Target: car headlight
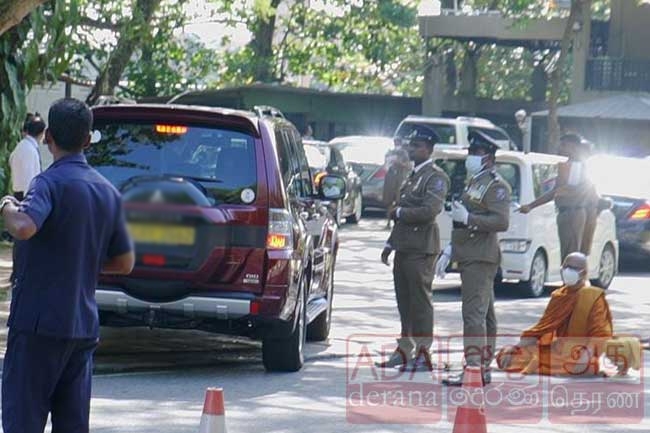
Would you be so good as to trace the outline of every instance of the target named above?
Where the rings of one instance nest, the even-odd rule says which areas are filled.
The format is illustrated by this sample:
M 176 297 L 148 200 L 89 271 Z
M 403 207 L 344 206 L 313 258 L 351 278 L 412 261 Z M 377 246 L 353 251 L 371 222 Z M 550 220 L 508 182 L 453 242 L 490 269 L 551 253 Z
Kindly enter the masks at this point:
M 505 239 L 500 241 L 500 247 L 502 252 L 517 253 L 523 253 L 527 252 L 530 246 L 531 242 L 530 240 L 520 239 Z

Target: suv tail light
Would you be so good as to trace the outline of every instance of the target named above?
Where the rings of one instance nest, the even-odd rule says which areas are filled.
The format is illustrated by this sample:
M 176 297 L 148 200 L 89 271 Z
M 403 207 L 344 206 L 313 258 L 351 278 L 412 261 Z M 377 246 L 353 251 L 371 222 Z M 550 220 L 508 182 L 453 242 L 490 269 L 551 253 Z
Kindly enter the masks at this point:
M 293 236 L 292 219 L 290 213 L 285 209 L 269 209 L 269 221 L 267 239 L 266 245 L 267 249 L 276 250 L 289 250 L 293 249 Z
M 633 211 L 631 213 L 628 219 L 633 220 L 646 220 L 650 219 L 650 203 L 646 202 L 645 202 Z
M 372 179 L 384 179 L 386 175 L 387 171 L 385 167 L 386 166 L 382 166 L 372 175 Z

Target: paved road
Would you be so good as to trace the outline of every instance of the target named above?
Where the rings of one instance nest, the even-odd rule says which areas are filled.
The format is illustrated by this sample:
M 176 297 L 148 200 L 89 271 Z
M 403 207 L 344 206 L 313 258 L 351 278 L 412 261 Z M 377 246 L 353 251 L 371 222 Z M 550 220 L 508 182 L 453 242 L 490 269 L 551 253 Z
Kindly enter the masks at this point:
M 151 432 L 176 433 L 197 431 L 206 386 L 220 386 L 225 389 L 228 431 L 233 432 L 389 432 L 452 431 L 452 424 L 447 421 L 453 412 L 447 405 L 450 395 L 438 387 L 434 388 L 435 397 L 445 402 L 431 412 L 407 404 L 405 409 L 365 407 L 368 411 L 361 413 L 356 408 L 347 380 L 353 385 L 373 383 L 374 378 L 363 354 L 376 358 L 383 344 L 389 344 L 399 327 L 390 271 L 377 260 L 386 235 L 380 220 L 366 219 L 357 227 L 347 225 L 342 232 L 343 241 L 336 274 L 336 291 L 332 333 L 329 342 L 307 345 L 307 364 L 301 372 L 292 374 L 266 374 L 262 368 L 259 345 L 245 341 L 234 343 L 202 333 L 186 333 L 140 330 L 104 330 L 103 342 L 97 357 L 97 371 L 94 382 L 91 420 L 93 432 Z M 583 401 L 569 424 L 554 411 L 540 405 L 524 412 L 513 412 L 528 425 L 496 424 L 507 410 L 497 404 L 496 411 L 488 412 L 489 432 L 595 432 L 650 431 L 650 421 L 638 422 L 650 405 L 650 398 L 643 387 L 637 392 L 640 411 L 626 414 L 633 424 L 608 426 L 590 413 L 603 414 L 604 410 L 596 411 L 595 401 L 600 397 L 591 392 L 607 389 L 611 383 L 587 383 L 589 401 Z M 618 276 L 608 294 L 614 316 L 616 331 L 647 335 L 650 324 L 650 273 L 632 272 Z M 547 299 L 521 299 L 511 292 L 497 295 L 497 313 L 501 333 L 516 334 L 534 322 L 545 306 Z M 462 328 L 460 317 L 460 296 L 456 281 L 451 280 L 434 291 L 437 336 L 459 335 Z M 454 366 L 460 359 L 460 341 L 439 339 L 437 345 L 442 361 L 450 361 Z M 403 378 L 400 383 L 411 390 L 431 383 L 431 377 L 417 375 Z M 552 384 L 534 381 L 529 386 L 539 390 L 540 399 L 548 398 Z M 633 378 L 626 382 L 617 382 L 614 387 L 619 389 L 640 379 Z M 429 424 L 402 424 L 429 419 Z M 505 376 L 497 374 L 494 383 L 503 382 Z M 583 423 L 591 420 L 600 422 L 594 426 Z M 576 416 L 590 414 L 584 421 Z M 602 399 L 600 410 L 607 405 Z M 351 374 L 357 366 L 356 376 Z

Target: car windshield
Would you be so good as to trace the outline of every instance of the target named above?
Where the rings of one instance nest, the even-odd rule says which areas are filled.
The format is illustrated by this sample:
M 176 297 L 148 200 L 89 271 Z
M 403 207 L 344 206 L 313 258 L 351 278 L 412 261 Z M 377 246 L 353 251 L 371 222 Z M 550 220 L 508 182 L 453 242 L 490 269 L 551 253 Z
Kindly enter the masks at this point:
M 310 145 L 304 145 L 304 150 L 308 161 L 309 167 L 319 169 L 324 169 L 327 165 L 327 160 L 325 156 L 317 147 Z
M 435 163 L 445 171 L 449 177 L 451 182 L 447 197 L 447 201 L 459 200 L 463 193 L 467 176 L 464 159 L 436 159 Z M 520 172 L 519 168 L 516 164 L 503 162 L 496 162 L 497 171 L 509 184 L 512 190 L 511 201 L 515 202 L 519 202 L 520 192 Z
M 386 155 L 393 146 L 369 142 L 367 143 L 336 143 L 345 161 L 347 162 L 382 165 L 384 164 Z
M 650 195 L 650 160 L 645 159 L 622 157 L 607 155 L 595 155 L 586 162 L 588 176 L 592 181 L 600 194 L 623 197 L 646 198 Z
M 416 123 L 408 122 L 403 122 L 400 126 L 395 135 L 401 138 L 408 137 L 416 127 L 418 129 L 431 130 L 436 133 L 440 139 L 437 144 L 455 144 L 457 143 L 455 126 L 450 124 L 435 122 L 428 122 L 424 123 L 420 122 Z
M 101 139 L 86 151 L 88 162 L 119 189 L 131 179 L 146 176 L 167 176 L 184 177 L 200 183 L 214 203 L 241 203 L 242 190 L 248 188 L 257 191 L 257 180 L 254 137 L 233 130 L 187 125 L 168 125 L 145 123 L 103 123 L 97 121 L 94 128 L 101 133 Z

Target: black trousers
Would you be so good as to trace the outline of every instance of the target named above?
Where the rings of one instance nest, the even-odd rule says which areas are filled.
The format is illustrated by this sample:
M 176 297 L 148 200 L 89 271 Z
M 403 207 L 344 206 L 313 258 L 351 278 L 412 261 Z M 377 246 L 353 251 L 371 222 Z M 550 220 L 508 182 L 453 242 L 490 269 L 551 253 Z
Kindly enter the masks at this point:
M 52 433 L 87 433 L 89 429 L 89 415 L 91 392 L 92 358 L 98 339 L 66 339 L 43 336 L 27 332 L 13 331 L 10 327 L 2 375 L 2 424 L 5 433 L 43 433 L 49 413 L 51 413 Z

